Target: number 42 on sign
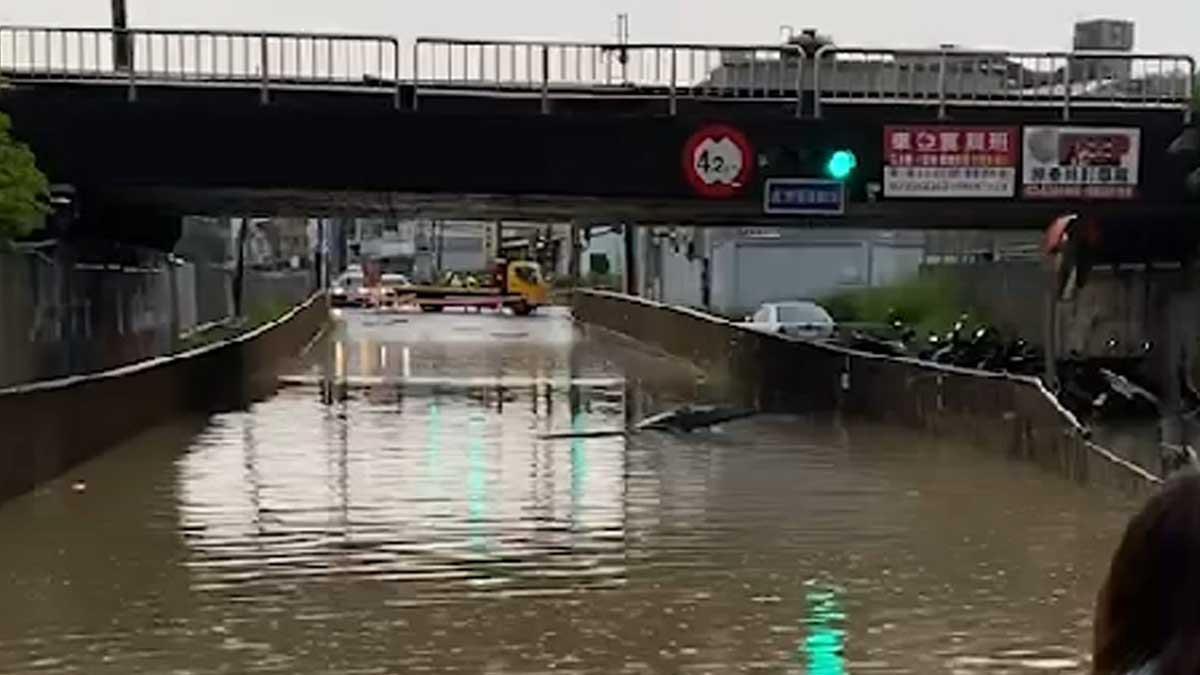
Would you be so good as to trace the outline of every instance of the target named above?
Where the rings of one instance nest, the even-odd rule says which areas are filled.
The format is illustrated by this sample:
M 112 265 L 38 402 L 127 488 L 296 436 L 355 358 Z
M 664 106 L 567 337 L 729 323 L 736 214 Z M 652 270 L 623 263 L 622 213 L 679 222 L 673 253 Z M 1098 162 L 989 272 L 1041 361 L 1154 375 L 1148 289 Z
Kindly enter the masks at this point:
M 710 198 L 730 198 L 741 194 L 749 184 L 753 171 L 754 153 L 745 135 L 731 126 L 720 124 L 706 125 L 692 135 L 684 146 L 683 158 L 683 170 L 687 181 L 698 195 Z
M 709 138 L 702 142 L 696 149 L 694 167 L 697 174 L 706 185 L 719 184 L 734 186 L 741 171 L 744 160 L 740 149 L 730 138 L 724 138 L 718 141 Z

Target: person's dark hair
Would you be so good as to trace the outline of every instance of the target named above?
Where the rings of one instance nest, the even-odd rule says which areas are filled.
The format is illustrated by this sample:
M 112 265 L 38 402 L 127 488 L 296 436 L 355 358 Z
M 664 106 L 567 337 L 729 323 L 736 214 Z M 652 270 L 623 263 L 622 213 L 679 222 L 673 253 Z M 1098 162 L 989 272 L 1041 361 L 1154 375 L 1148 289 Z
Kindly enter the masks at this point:
M 1188 472 L 1172 479 L 1141 510 L 1131 521 L 1113 558 L 1107 579 L 1099 594 L 1095 619 L 1093 675 L 1124 675 L 1156 660 L 1155 675 L 1195 675 L 1200 672 L 1200 473 Z

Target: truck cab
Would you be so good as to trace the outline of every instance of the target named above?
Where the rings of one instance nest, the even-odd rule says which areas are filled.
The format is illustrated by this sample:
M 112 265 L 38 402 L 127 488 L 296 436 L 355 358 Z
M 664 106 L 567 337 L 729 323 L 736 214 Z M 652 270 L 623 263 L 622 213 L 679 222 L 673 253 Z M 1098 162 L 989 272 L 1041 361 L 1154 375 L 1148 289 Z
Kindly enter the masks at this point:
M 503 295 L 514 296 L 514 300 L 510 306 L 517 315 L 527 315 L 539 307 L 547 304 L 549 292 L 548 285 L 537 262 L 529 261 L 510 261 L 500 260 L 497 264 L 497 275 Z

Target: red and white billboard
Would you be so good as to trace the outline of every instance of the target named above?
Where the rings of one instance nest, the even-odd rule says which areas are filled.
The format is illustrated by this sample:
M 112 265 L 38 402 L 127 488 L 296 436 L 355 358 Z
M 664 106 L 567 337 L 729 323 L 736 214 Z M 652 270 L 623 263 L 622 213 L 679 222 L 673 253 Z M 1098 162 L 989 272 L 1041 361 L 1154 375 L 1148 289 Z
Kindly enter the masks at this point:
M 1019 133 L 1017 127 L 909 125 L 884 127 L 884 196 L 898 198 L 1005 198 L 1014 196 L 1018 163 Z
M 1140 130 L 1135 128 L 1033 126 L 1024 128 L 1023 195 L 1028 198 L 1055 199 L 1132 199 L 1136 197 L 1139 183 Z

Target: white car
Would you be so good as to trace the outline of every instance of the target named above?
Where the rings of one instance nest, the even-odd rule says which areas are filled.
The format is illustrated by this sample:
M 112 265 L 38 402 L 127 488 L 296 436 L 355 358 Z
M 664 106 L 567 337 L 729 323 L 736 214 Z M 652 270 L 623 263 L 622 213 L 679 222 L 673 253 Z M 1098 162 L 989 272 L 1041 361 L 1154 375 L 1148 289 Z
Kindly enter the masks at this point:
M 353 266 L 340 275 L 334 282 L 331 289 L 331 299 L 334 307 L 360 307 L 365 304 L 370 291 L 365 285 L 365 281 L 361 269 Z
M 413 285 L 406 275 L 398 273 L 385 273 L 381 275 L 382 294 L 386 297 L 398 297 L 403 293 L 403 289 L 410 287 Z
M 828 312 L 814 301 L 791 301 L 763 303 L 752 317 L 747 318 L 746 324 L 752 329 L 808 339 L 828 339 L 834 336 L 836 323 Z
M 381 284 L 386 287 L 392 288 L 401 287 L 407 287 L 413 285 L 406 275 L 399 273 L 385 273 L 381 275 Z

